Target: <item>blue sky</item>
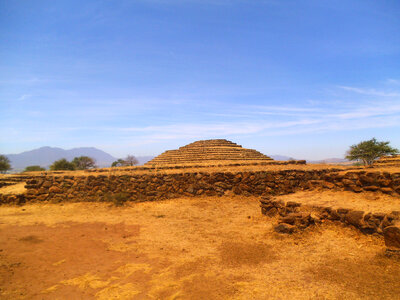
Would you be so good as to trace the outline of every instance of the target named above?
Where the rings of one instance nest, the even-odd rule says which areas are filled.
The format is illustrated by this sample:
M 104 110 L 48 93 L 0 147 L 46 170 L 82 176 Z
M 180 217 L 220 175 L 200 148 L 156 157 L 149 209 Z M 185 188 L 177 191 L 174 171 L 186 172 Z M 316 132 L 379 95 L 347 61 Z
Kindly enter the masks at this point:
M 127 155 L 155 155 L 200 139 L 225 138 L 267 154 L 281 154 L 298 158 L 315 159 L 342 157 L 350 145 L 372 137 L 391 141 L 393 146 L 400 148 L 400 1 L 352 0 L 341 1 L 307 0 L 292 1 L 264 0 L 180 0 L 96 1 L 0 1 L 0 153 L 17 153 L 43 146 L 55 146 L 65 148 L 95 146 L 117 157 Z

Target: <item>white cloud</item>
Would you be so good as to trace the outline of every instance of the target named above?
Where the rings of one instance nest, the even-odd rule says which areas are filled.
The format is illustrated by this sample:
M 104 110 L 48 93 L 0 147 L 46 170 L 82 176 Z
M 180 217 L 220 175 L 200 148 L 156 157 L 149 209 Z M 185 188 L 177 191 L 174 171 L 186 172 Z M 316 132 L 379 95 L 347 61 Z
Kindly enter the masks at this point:
M 387 79 L 386 83 L 387 82 L 389 84 L 396 85 L 400 85 L 400 79 Z
M 380 91 L 373 89 L 359 88 L 355 87 L 343 86 L 339 86 L 341 89 L 353 92 L 360 94 L 372 96 L 389 97 L 399 97 L 400 95 L 400 93 L 396 92 L 388 91 Z
M 31 97 L 33 95 L 28 94 L 24 94 L 20 96 L 17 100 L 19 101 L 23 101 Z

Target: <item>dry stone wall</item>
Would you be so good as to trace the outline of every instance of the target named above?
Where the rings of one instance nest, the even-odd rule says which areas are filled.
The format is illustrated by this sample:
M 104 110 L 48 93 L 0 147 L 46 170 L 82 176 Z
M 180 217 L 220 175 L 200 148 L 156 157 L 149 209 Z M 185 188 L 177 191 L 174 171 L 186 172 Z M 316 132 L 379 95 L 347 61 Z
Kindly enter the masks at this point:
M 305 206 L 298 202 L 290 201 L 277 200 L 272 197 L 263 197 L 260 201 L 260 205 L 262 214 L 271 217 L 279 216 L 279 223 L 290 225 L 286 227 L 294 230 L 299 228 L 301 229 L 324 220 L 339 221 L 346 224 L 351 225 L 361 230 L 362 232 L 370 234 L 377 233 L 383 233 L 384 229 L 387 227 L 395 225 L 400 218 L 400 211 L 392 211 L 391 213 L 369 212 L 344 208 L 334 208 L 326 206 Z
M 349 190 L 354 192 L 369 191 L 388 193 L 394 195 L 400 195 L 400 173 L 374 172 L 347 172 L 345 175 L 334 169 L 328 170 L 293 170 L 246 172 L 230 173 L 232 172 L 161 174 L 131 175 L 65 176 L 40 176 L 27 181 L 26 201 L 43 201 L 47 200 L 64 201 L 106 201 L 110 194 L 124 193 L 129 201 L 151 201 L 186 196 L 190 197 L 203 195 L 212 196 L 216 195 L 220 196 L 231 193 L 248 196 L 253 195 L 279 195 L 291 193 L 301 190 L 320 188 L 328 189 Z
M 380 192 L 396 196 L 400 194 L 400 172 L 393 173 L 376 171 L 354 171 L 356 172 L 336 173 L 338 172 L 327 173 L 317 180 L 312 180 L 308 182 L 309 188 L 314 188 L 335 189 L 352 191 L 358 193 L 365 191 Z
M 389 213 L 373 212 L 367 212 L 359 210 L 354 210 L 346 208 L 334 208 L 326 206 L 308 206 L 298 202 L 278 200 L 270 196 L 260 198 L 261 213 L 269 217 L 274 217 L 278 216 L 278 223 L 274 228 L 276 232 L 281 233 L 289 233 L 289 234 L 315 224 L 324 222 L 326 220 L 340 222 L 350 226 L 353 226 L 366 234 L 383 234 L 386 247 L 390 250 L 400 252 L 400 211 L 393 211 Z
M 217 195 L 221 196 L 230 191 L 236 194 L 250 195 L 277 194 L 290 193 L 303 188 L 308 180 L 319 178 L 327 170 L 317 171 L 296 171 L 287 170 L 274 172 L 247 172 L 233 173 L 227 172 L 205 173 L 157 174 L 139 175 L 128 175 L 108 176 L 104 175 L 92 176 L 44 176 L 27 181 L 27 201 L 35 200 L 39 201 L 50 200 L 83 201 L 100 201 L 105 200 L 108 194 L 125 193 L 130 200 L 137 201 L 145 201 L 158 200 L 183 196 Z

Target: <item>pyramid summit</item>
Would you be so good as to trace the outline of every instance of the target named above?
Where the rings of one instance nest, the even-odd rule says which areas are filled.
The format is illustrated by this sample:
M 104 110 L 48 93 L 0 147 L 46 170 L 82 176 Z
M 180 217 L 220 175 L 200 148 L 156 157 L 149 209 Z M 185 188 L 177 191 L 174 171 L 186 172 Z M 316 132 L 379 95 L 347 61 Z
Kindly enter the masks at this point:
M 168 150 L 147 163 L 148 164 L 183 164 L 202 163 L 228 161 L 271 161 L 271 158 L 255 150 L 243 148 L 242 146 L 224 139 L 213 139 L 209 140 L 202 140 L 191 143 L 176 150 Z

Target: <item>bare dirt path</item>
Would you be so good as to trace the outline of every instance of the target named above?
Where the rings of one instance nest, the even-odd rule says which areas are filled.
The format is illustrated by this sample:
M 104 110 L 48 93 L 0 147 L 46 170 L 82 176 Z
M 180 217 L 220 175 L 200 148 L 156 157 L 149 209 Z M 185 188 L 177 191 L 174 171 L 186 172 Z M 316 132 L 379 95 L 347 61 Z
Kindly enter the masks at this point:
M 43 204 L 26 205 L 22 207 L 0 207 L 0 299 L 267 299 L 400 299 L 400 261 L 384 257 L 384 246 L 381 238 L 363 235 L 352 229 L 328 224 L 291 236 L 282 236 L 272 232 L 272 220 L 261 215 L 257 198 L 226 197 L 184 198 L 165 201 L 130 204 L 126 207 L 118 208 L 99 203 Z

